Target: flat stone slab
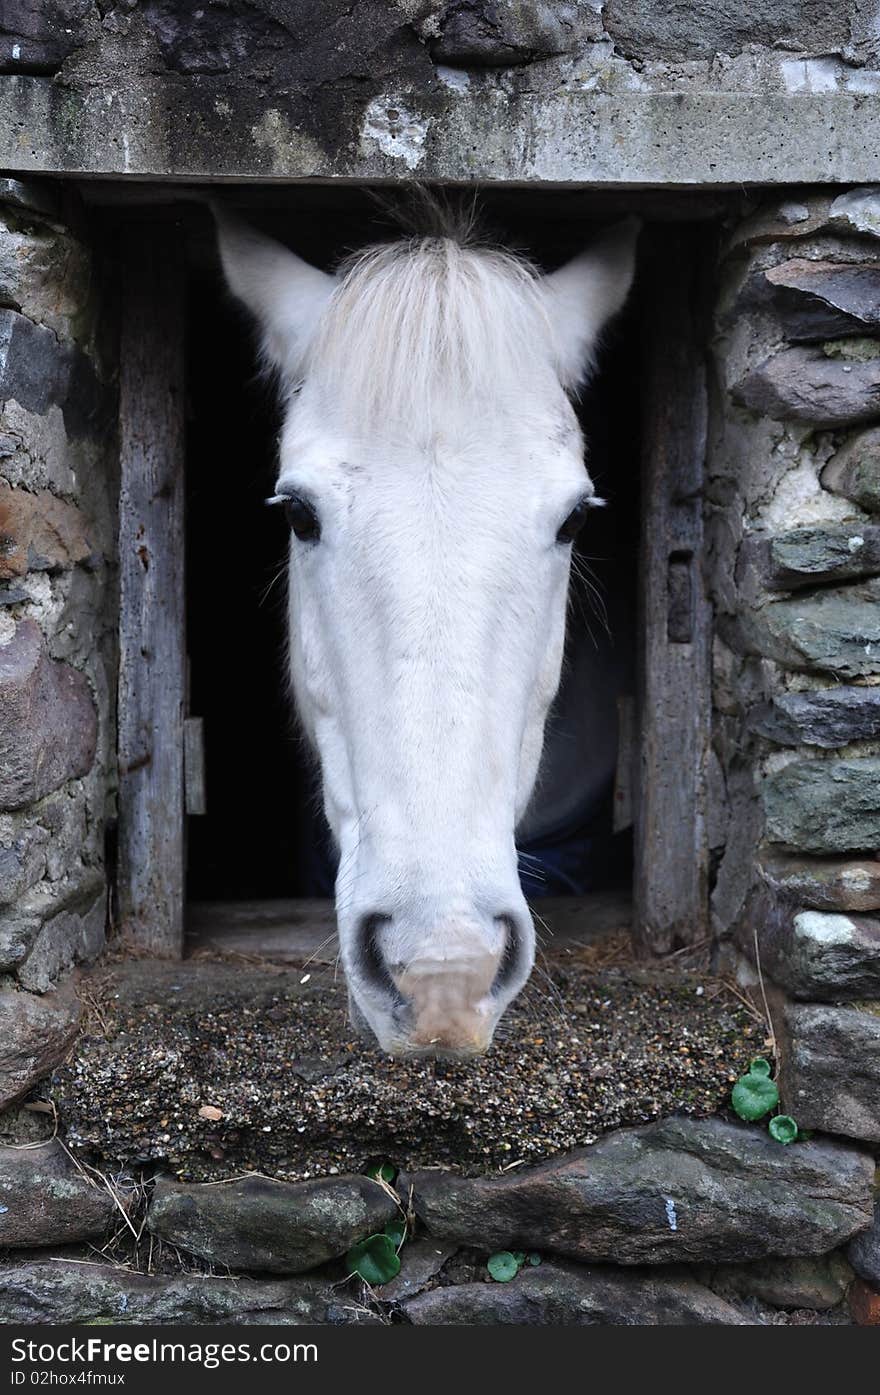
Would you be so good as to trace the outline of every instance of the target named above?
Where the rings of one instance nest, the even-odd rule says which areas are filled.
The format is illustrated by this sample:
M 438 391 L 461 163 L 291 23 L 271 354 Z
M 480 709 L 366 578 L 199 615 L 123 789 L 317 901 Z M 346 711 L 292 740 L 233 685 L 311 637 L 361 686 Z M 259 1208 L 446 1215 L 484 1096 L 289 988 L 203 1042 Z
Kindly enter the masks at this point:
M 805 1258 L 773 1259 L 742 1265 L 723 1265 L 710 1269 L 697 1269 L 695 1277 L 716 1293 L 730 1301 L 753 1300 L 786 1310 L 829 1311 L 842 1303 L 853 1278 L 853 1269 L 839 1251 L 827 1255 Z M 849 1247 L 859 1244 L 860 1236 Z
M 823 854 L 872 851 L 880 847 L 880 759 L 852 757 L 836 760 L 795 761 L 766 776 L 760 786 L 766 819 L 766 835 L 769 841 L 785 845 L 799 852 Z
M 487 1056 L 471 1063 L 390 1058 L 355 1036 L 347 1021 L 345 993 L 328 968 L 257 969 L 199 959 L 179 965 L 134 963 L 96 970 L 89 978 L 90 995 L 101 1005 L 53 1091 L 67 1145 L 124 1166 L 161 1163 L 182 1180 L 202 1181 L 254 1172 L 289 1180 L 362 1171 L 371 1160 L 386 1159 L 406 1167 L 446 1164 L 478 1172 L 536 1160 L 591 1141 L 620 1124 L 641 1123 L 674 1111 L 705 1116 L 725 1107 L 733 1079 L 763 1044 L 763 1028 L 719 981 L 708 976 L 596 967 L 610 951 L 606 945 L 568 950 L 548 963 L 506 1018 L 503 1032 Z
M 87 680 L 81 672 L 48 656 L 39 627 L 32 619 L 20 620 L 12 639 L 0 648 L 0 809 L 15 809 L 37 801 L 72 777 L 85 775 L 92 766 L 97 742 L 97 717 Z
M 791 692 L 778 694 L 768 702 L 752 709 L 748 717 L 748 729 L 776 744 L 788 747 L 807 745 L 827 749 L 839 748 L 855 741 L 880 739 L 880 687 L 841 686 L 812 692 Z
M 58 1141 L 50 1141 L 38 1147 L 0 1147 L 0 1248 L 35 1248 L 42 1245 L 59 1245 L 98 1239 L 104 1235 L 114 1213 L 118 1214 L 115 1201 L 106 1188 L 87 1179 Z
M 770 591 L 788 591 L 816 585 L 875 576 L 880 572 L 880 525 L 860 522 L 844 525 L 829 525 L 797 529 L 768 538 L 747 540 L 746 552 L 751 553 L 762 584 Z
M 733 399 L 757 413 L 778 420 L 804 421 L 827 427 L 841 427 L 866 421 L 880 413 L 880 357 L 851 361 L 824 353 L 821 348 L 811 346 L 784 349 L 747 374 L 733 389 Z
M 835 857 L 804 857 L 766 851 L 761 855 L 760 870 L 762 878 L 775 895 L 795 904 L 818 910 L 868 912 L 880 909 L 880 860 L 874 858 L 850 859 Z
M 711 1120 L 670 1119 L 646 1127 L 613 1133 L 591 1147 L 533 1168 L 497 1177 L 467 1178 L 440 1171 L 421 1171 L 408 1178 L 417 1215 L 433 1236 L 485 1248 L 546 1251 L 587 1262 L 646 1264 L 741 1261 L 775 1256 L 816 1255 L 839 1246 L 869 1224 L 873 1214 L 874 1161 L 868 1153 L 827 1140 L 785 1147 L 776 1143 L 764 1129 Z
M 880 428 L 875 427 L 859 433 L 849 439 L 831 459 L 822 472 L 821 481 L 824 488 L 850 499 L 868 512 L 880 512 Z
M 843 1007 L 789 1002 L 783 1010 L 780 1037 L 780 1089 L 784 1107 L 805 1129 L 817 1129 L 874 1143 L 880 1142 L 880 1003 L 864 1003 Z
M 254 1325 L 345 1324 L 380 1320 L 347 1292 L 339 1291 L 326 1281 L 299 1279 L 263 1281 L 239 1277 L 232 1279 L 193 1274 L 172 1277 L 150 1276 L 107 1265 L 49 1260 L 0 1266 L 0 1308 L 5 1323 L 22 1325 L 87 1324 L 185 1324 Z
M 763 276 L 772 291 L 772 299 L 786 339 L 827 339 L 839 334 L 870 331 L 880 325 L 880 267 L 875 260 L 864 263 L 840 263 L 797 258 L 790 258 L 764 272 Z
M 737 937 L 744 953 L 754 957 L 754 940 L 757 935 L 763 969 L 793 997 L 810 1001 L 841 1001 L 880 997 L 880 918 L 854 913 L 818 911 L 795 904 L 765 883 L 750 896 L 747 911 L 738 924 Z
M 854 1270 L 864 1279 L 880 1290 L 880 1200 L 875 1207 L 873 1222 L 869 1228 L 856 1236 L 847 1249 L 847 1257 Z
M 62 1062 L 76 1037 L 80 1020 L 80 1004 L 70 984 L 60 990 L 39 996 L 7 987 L 0 989 L 0 1109 L 20 1098 Z
M 242 1270 L 292 1274 L 304 1272 L 347 1252 L 355 1242 L 382 1230 L 390 1222 L 400 1218 L 400 1209 L 391 1195 L 380 1183 L 362 1175 L 316 1179 L 308 1182 L 286 1183 L 255 1176 L 213 1185 L 182 1185 L 163 1179 L 158 1182 L 148 1210 L 147 1226 L 155 1235 L 214 1264 Z
M 734 618 L 725 618 L 721 627 L 732 648 L 772 659 L 790 669 L 829 674 L 846 679 L 876 675 L 880 670 L 880 582 L 875 578 L 843 587 L 822 588 L 771 601 L 756 610 L 744 610 Z
M 741 1325 L 760 1322 L 682 1273 L 644 1274 L 545 1262 L 536 1268 L 526 1267 L 511 1281 L 501 1284 L 470 1283 L 435 1288 L 403 1303 L 403 1312 L 414 1325 L 454 1324 L 459 1325 L 699 1325 L 708 1324 Z

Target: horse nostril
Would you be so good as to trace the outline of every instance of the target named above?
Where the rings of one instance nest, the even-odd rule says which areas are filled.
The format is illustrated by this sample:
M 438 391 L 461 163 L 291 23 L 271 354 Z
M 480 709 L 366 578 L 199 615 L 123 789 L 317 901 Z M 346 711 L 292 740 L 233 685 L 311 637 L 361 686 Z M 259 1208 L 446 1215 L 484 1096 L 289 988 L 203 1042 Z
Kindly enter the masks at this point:
M 518 918 L 509 912 L 495 917 L 496 921 L 505 929 L 505 941 L 500 962 L 492 986 L 493 997 L 502 994 L 514 981 L 518 981 L 521 975 L 527 950 L 525 938 Z
M 362 917 L 357 926 L 357 949 L 360 971 L 365 981 L 378 990 L 399 1000 L 400 996 L 382 952 L 380 941 L 380 930 L 391 922 L 391 916 L 383 913 L 371 913 Z

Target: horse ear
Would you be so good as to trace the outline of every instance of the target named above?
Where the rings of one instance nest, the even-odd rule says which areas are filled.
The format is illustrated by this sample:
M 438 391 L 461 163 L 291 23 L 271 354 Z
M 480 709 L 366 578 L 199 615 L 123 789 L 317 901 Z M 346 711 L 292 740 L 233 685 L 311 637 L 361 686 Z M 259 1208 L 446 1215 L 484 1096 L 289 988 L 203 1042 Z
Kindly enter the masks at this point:
M 295 381 L 300 374 L 304 358 L 319 318 L 335 285 L 334 278 L 310 265 L 279 243 L 242 222 L 213 203 L 222 266 L 229 288 L 254 316 L 261 330 L 264 354 L 287 379 Z
M 606 322 L 622 308 L 632 284 L 635 268 L 635 250 L 642 221 L 634 217 L 630 217 L 603 232 L 587 250 L 544 279 L 543 283 L 556 341 L 560 377 L 567 390 L 575 390 L 588 378 L 599 336 Z

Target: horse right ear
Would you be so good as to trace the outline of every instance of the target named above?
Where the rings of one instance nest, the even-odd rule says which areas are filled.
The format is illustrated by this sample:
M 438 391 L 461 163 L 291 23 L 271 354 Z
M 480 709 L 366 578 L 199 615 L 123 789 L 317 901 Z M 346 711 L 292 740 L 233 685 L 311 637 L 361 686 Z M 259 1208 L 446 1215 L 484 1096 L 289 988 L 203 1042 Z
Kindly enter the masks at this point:
M 556 339 L 558 366 L 561 382 L 570 391 L 575 392 L 589 377 L 602 328 L 623 306 L 633 281 L 636 261 L 636 245 L 641 225 L 639 218 L 629 217 L 601 233 L 586 251 L 543 279 L 544 292 Z
M 263 353 L 289 382 L 297 382 L 301 373 L 304 359 L 319 319 L 336 284 L 333 277 L 313 267 L 280 244 L 237 219 L 220 206 L 212 203 L 211 207 L 216 221 L 221 262 L 229 288 L 254 316 L 261 331 Z

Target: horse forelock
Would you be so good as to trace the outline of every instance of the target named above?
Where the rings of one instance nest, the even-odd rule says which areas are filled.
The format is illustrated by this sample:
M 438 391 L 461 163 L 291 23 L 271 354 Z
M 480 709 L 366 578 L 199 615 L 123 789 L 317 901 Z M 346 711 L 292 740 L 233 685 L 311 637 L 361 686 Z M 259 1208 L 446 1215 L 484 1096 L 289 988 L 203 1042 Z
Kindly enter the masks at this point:
M 437 433 L 478 414 L 493 416 L 557 400 L 560 390 L 556 369 L 553 330 L 537 271 L 525 258 L 448 236 L 413 237 L 364 249 L 344 263 L 307 355 L 303 376 L 305 385 L 318 394 L 322 409 L 334 415 L 348 431 L 364 434 L 381 427 L 388 431 Z

